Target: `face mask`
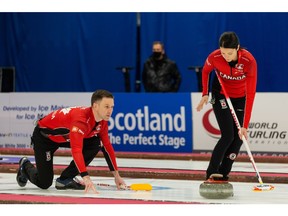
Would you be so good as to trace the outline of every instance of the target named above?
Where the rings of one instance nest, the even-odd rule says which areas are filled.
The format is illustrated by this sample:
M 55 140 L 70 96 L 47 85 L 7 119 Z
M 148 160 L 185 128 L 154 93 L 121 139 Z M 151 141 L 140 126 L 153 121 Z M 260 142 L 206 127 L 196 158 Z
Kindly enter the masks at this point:
M 162 53 L 160 52 L 153 52 L 153 58 L 157 60 L 161 57 Z

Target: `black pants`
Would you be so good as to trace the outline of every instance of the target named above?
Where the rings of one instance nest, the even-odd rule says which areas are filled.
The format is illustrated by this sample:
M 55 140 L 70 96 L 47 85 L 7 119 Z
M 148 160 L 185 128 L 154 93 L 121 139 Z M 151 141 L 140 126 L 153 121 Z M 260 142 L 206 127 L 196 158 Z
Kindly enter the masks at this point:
M 49 188 L 52 185 L 54 176 L 53 165 L 53 156 L 56 150 L 60 147 L 66 147 L 70 148 L 70 143 L 64 143 L 60 145 L 52 141 L 41 134 L 39 127 L 35 127 L 33 134 L 31 138 L 35 157 L 36 167 L 30 163 L 25 164 L 25 170 L 28 176 L 28 179 L 34 184 L 40 188 L 45 189 Z M 93 137 L 88 139 L 84 139 L 83 147 L 82 151 L 86 166 L 88 166 L 97 154 L 101 148 L 100 143 L 100 139 L 97 137 Z M 62 179 L 73 178 L 79 174 L 79 172 L 73 159 L 70 164 L 61 174 L 60 178 Z
M 208 179 L 211 174 L 218 173 L 223 174 L 224 177 L 228 177 L 233 165 L 234 161 L 239 153 L 242 143 L 243 143 L 238 134 L 238 130 L 234 121 L 226 100 L 224 95 L 214 94 L 211 101 L 213 108 L 219 127 L 221 131 L 221 137 L 217 143 L 212 153 L 209 165 L 206 172 L 206 178 Z M 238 119 L 241 126 L 243 123 L 245 104 L 245 97 L 240 98 L 230 98 Z

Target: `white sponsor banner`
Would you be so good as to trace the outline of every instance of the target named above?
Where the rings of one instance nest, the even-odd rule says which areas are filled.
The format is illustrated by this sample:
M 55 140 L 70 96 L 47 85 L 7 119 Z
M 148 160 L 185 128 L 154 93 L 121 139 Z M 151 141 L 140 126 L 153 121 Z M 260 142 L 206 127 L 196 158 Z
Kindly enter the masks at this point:
M 288 104 L 288 93 L 257 93 L 255 99 L 252 115 L 248 130 L 248 141 L 252 152 L 267 153 L 282 153 L 286 155 L 288 154 L 288 120 L 287 116 Z M 193 130 L 193 150 L 200 151 L 212 151 L 220 136 L 219 128 L 211 104 L 209 103 L 199 112 L 196 111 L 196 107 L 201 99 L 201 93 L 192 93 L 192 108 Z M 241 151 L 246 151 L 246 150 L 243 144 Z
M 91 94 L 93 93 L 0 93 L 0 117 L 1 121 L 0 128 L 0 147 L 13 148 L 26 148 L 30 146 L 30 138 L 34 128 L 36 121 L 43 116 L 57 109 L 65 107 L 76 106 L 90 106 Z

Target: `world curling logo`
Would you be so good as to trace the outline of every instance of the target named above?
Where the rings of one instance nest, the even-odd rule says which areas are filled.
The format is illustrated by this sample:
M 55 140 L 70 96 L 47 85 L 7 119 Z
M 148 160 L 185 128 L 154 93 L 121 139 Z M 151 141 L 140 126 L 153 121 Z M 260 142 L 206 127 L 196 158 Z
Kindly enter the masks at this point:
M 219 130 L 218 126 L 214 126 L 217 125 L 216 118 L 215 120 L 215 115 L 210 115 L 213 114 L 213 109 L 209 109 L 203 116 L 202 121 L 203 126 L 208 135 L 212 137 L 213 138 L 220 138 L 221 134 L 220 130 Z

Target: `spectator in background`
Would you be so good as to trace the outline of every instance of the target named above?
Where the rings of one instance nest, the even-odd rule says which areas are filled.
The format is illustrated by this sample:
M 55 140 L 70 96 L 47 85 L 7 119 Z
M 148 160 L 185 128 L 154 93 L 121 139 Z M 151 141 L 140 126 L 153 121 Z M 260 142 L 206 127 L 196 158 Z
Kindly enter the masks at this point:
M 142 75 L 142 79 L 144 87 L 146 92 L 177 92 L 179 89 L 181 81 L 181 75 L 175 62 L 169 59 L 165 53 L 164 44 L 159 41 L 154 41 L 152 48 L 153 54 L 145 61 Z

